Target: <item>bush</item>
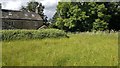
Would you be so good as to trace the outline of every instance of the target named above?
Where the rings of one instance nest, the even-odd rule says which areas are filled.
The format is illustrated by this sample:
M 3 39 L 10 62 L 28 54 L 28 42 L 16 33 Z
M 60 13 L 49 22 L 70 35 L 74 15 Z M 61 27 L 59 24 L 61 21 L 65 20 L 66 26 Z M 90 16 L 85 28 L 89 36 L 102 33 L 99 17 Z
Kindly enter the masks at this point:
M 2 30 L 2 40 L 14 40 L 27 39 L 37 39 L 50 38 L 54 38 L 67 37 L 67 35 L 64 31 L 56 29 L 42 29 L 38 30 Z

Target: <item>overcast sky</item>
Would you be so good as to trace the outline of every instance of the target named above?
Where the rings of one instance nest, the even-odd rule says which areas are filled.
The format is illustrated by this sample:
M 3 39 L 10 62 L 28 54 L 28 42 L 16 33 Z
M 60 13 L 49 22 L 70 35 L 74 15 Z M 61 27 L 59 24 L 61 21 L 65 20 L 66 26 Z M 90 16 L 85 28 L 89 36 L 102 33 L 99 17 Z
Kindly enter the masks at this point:
M 15 10 L 19 10 L 23 4 L 24 7 L 27 3 L 28 2 L 32 0 L 0 0 L 0 3 L 2 3 L 2 9 L 8 9 Z M 33 0 L 36 1 L 41 2 L 45 7 L 44 14 L 45 12 L 45 16 L 46 15 L 50 18 L 53 16 L 56 10 L 56 7 L 58 3 L 58 0 Z

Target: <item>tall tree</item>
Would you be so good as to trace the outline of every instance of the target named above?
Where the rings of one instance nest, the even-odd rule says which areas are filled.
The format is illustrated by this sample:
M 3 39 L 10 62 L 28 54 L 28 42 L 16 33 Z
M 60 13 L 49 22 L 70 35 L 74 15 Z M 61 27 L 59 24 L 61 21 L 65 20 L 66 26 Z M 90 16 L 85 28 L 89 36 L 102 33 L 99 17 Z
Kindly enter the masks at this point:
M 97 30 L 103 31 L 109 29 L 107 28 L 112 28 L 113 26 L 111 22 L 113 22 L 115 18 L 120 16 L 119 12 L 119 8 L 116 9 L 117 6 L 118 8 L 118 3 L 114 3 L 112 7 L 112 3 L 100 2 L 59 2 L 57 8 L 57 17 L 55 17 L 56 15 L 52 18 L 55 19 L 55 24 L 58 28 L 69 31 L 90 31 L 95 30 L 99 31 Z M 118 18 L 117 18 L 117 19 L 114 24 L 115 25 L 119 24 L 120 25 Z M 110 13 L 112 12 L 113 14 Z M 115 17 L 114 19 L 114 15 Z M 118 30 L 118 27 L 117 28 Z
M 105 3 L 106 8 L 108 9 L 107 12 L 107 13 L 111 15 L 111 17 L 108 23 L 109 30 L 113 29 L 114 30 L 120 30 L 120 2 L 109 2 Z

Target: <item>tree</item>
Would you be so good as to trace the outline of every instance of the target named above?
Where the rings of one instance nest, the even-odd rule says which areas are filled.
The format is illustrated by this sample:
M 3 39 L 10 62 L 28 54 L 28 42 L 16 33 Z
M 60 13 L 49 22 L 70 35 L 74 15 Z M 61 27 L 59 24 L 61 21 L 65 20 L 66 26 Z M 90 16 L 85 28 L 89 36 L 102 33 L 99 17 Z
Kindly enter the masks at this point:
M 52 28 L 57 28 L 57 26 L 55 24 L 56 20 L 58 16 L 58 13 L 56 11 L 52 18 L 49 19 L 50 24 L 49 27 Z
M 35 1 L 30 1 L 32 2 L 28 2 L 27 5 L 28 6 L 22 6 L 21 9 L 22 11 L 26 11 L 38 13 L 42 18 L 45 23 L 47 22 L 47 18 L 46 14 L 45 16 L 43 12 L 45 7 L 42 5 L 43 4 Z
M 91 31 L 95 30 L 100 31 L 98 30 L 103 31 L 111 28 L 111 30 L 113 26 L 112 23 L 113 25 L 112 21 L 113 23 L 115 18 L 115 21 L 114 25 L 117 25 L 118 27 L 117 23 L 118 24 L 120 25 L 120 23 L 118 23 L 119 21 L 120 16 L 119 12 L 120 10 L 120 6 L 118 9 L 118 5 L 120 5 L 119 3 L 115 3 L 99 2 L 59 2 L 57 8 L 57 10 L 56 14 L 58 15 L 54 15 L 53 20 L 55 20 L 55 23 L 52 24 L 54 24 L 60 29 L 62 29 L 68 31 Z M 120 27 L 118 28 L 117 26 L 117 29 L 120 29 Z M 115 26 L 113 27 L 116 28 Z M 111 13 L 112 11 L 112 15 Z M 117 18 L 115 17 L 119 17 Z
M 90 17 L 86 15 L 86 12 L 82 11 L 81 12 L 81 8 L 80 10 L 78 5 L 75 5 L 78 3 L 69 2 L 67 3 L 59 3 L 59 5 L 57 7 L 58 16 L 60 16 L 56 19 L 56 23 L 55 23 L 57 27 L 58 25 L 58 28 L 63 29 L 69 31 L 82 31 L 83 30 L 83 26 L 80 25 L 84 24 L 81 22 L 88 18 Z
M 111 15 L 111 17 L 108 23 L 108 27 L 110 31 L 111 29 L 114 30 L 118 30 L 116 31 L 120 30 L 120 2 L 108 2 L 106 3 L 105 4 L 106 8 L 108 9 L 107 12 L 107 13 Z
M 28 9 L 26 7 L 22 6 L 20 10 L 28 12 Z

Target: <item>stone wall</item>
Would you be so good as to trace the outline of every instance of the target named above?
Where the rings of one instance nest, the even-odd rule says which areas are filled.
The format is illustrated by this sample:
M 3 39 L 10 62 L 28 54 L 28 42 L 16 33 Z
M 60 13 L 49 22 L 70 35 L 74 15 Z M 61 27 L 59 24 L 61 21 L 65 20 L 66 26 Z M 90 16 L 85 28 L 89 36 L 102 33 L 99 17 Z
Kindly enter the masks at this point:
M 43 21 L 39 21 L 27 20 L 13 20 L 3 19 L 2 22 L 3 26 L 2 24 L 3 29 L 36 29 L 40 28 L 43 24 Z

